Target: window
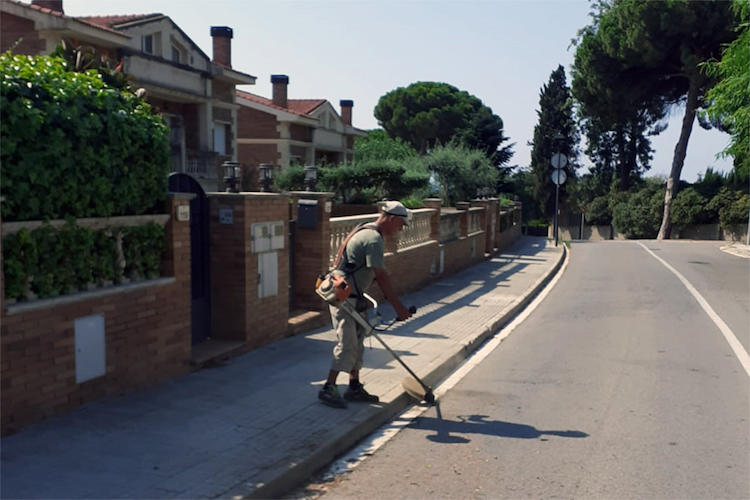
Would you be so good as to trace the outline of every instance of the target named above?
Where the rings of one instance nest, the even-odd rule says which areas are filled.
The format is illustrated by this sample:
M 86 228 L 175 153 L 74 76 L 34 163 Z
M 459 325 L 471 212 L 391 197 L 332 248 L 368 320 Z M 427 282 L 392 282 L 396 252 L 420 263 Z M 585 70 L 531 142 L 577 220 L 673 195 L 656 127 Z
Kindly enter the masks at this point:
M 180 63 L 181 59 L 181 54 L 179 48 L 173 45 L 172 47 L 171 58 L 173 62 Z
M 213 138 L 214 146 L 213 148 L 216 153 L 220 155 L 227 155 L 228 148 L 227 145 L 227 141 L 230 136 L 229 126 L 225 124 L 219 122 L 215 122 L 213 129 Z
M 142 36 L 142 51 L 145 53 L 149 54 L 153 54 L 154 53 L 153 48 L 153 36 L 151 35 L 146 35 Z

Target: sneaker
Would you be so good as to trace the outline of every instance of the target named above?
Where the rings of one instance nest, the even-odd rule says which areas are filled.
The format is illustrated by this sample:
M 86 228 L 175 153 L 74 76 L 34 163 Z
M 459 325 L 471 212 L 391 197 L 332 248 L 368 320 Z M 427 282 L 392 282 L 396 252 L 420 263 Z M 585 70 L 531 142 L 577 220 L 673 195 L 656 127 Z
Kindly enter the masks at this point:
M 367 392 L 361 383 L 355 388 L 349 387 L 345 393 L 344 398 L 349 401 L 365 402 L 370 403 L 375 403 L 379 402 L 379 397 L 371 394 Z
M 341 396 L 336 386 L 334 385 L 324 385 L 324 387 L 319 391 L 318 396 L 322 403 L 332 407 L 339 408 L 346 408 L 347 404 Z

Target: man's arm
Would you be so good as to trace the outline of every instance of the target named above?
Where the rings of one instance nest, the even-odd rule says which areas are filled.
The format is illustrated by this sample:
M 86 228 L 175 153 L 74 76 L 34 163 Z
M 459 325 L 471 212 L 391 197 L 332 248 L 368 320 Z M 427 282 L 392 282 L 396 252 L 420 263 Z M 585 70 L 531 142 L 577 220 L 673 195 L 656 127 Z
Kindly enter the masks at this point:
M 394 307 L 398 320 L 405 320 L 412 316 L 412 314 L 401 302 L 399 298 L 394 291 L 390 277 L 387 271 L 383 268 L 373 268 L 375 274 L 375 278 L 385 297 L 392 305 Z

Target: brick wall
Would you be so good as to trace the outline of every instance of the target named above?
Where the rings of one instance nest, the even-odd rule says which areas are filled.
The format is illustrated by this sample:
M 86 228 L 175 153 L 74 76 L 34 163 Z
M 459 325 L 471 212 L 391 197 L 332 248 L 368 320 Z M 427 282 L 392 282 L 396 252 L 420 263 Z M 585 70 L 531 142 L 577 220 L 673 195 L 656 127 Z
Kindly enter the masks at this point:
M 292 140 L 308 142 L 312 142 L 313 132 L 313 128 L 300 125 L 292 124 L 290 127 L 290 136 Z
M 242 165 L 243 169 L 242 191 L 260 191 L 258 167 L 260 163 L 269 163 L 276 164 L 278 160 L 278 153 L 276 144 L 241 144 L 237 143 L 237 161 Z
M 13 53 L 18 54 L 34 55 L 42 53 L 46 50 L 46 40 L 40 39 L 34 28 L 34 21 L 26 19 L 4 12 L 0 17 L 0 52 L 4 52 L 12 48 Z M 14 46 L 19 39 L 23 39 L 18 44 Z
M 275 139 L 280 137 L 277 127 L 276 119 L 274 115 L 243 106 L 239 106 L 237 118 L 238 135 L 238 139 L 245 138 L 251 139 L 268 138 Z
M 211 219 L 210 225 L 212 330 L 213 338 L 241 341 L 251 348 L 260 346 L 286 336 L 289 308 L 289 250 L 286 238 L 288 232 L 289 200 L 287 196 L 271 193 L 242 193 L 238 194 L 218 193 L 209 195 Z M 251 252 L 251 228 L 254 223 L 281 221 L 284 227 L 284 248 L 276 250 L 278 259 L 277 278 L 278 294 L 259 299 L 259 277 L 258 254 Z M 232 215 L 232 223 L 220 223 L 221 210 L 229 210 Z
M 330 213 L 326 212 L 326 204 L 330 202 L 332 193 L 296 193 L 292 193 L 293 206 L 296 210 L 298 200 L 302 198 L 314 199 L 318 202 L 316 215 L 318 224 L 316 228 L 302 228 L 297 224 L 295 241 L 294 296 L 294 301 L 296 309 L 327 311 L 327 305 L 314 293 L 314 285 L 318 275 L 328 270 L 328 263 L 330 247 Z
M 163 268 L 173 277 L 67 296 L 63 298 L 4 306 L 2 311 L 0 338 L 2 433 L 7 434 L 26 424 L 72 409 L 84 403 L 109 395 L 119 394 L 185 373 L 188 369 L 190 353 L 190 243 L 188 222 L 176 222 L 173 216 L 167 224 L 168 249 Z M 104 316 L 106 375 L 76 384 L 75 319 L 99 314 Z M 176 205 L 187 204 L 188 200 L 171 200 L 170 213 L 174 214 Z

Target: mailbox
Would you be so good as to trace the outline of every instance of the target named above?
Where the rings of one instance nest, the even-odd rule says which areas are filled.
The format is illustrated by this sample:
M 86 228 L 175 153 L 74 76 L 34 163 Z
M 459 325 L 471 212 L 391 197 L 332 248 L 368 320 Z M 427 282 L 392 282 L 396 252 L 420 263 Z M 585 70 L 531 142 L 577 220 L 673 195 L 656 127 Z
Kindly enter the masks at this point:
M 297 226 L 301 228 L 315 229 L 317 227 L 318 211 L 318 200 L 307 200 L 303 199 L 298 201 L 297 222 Z

